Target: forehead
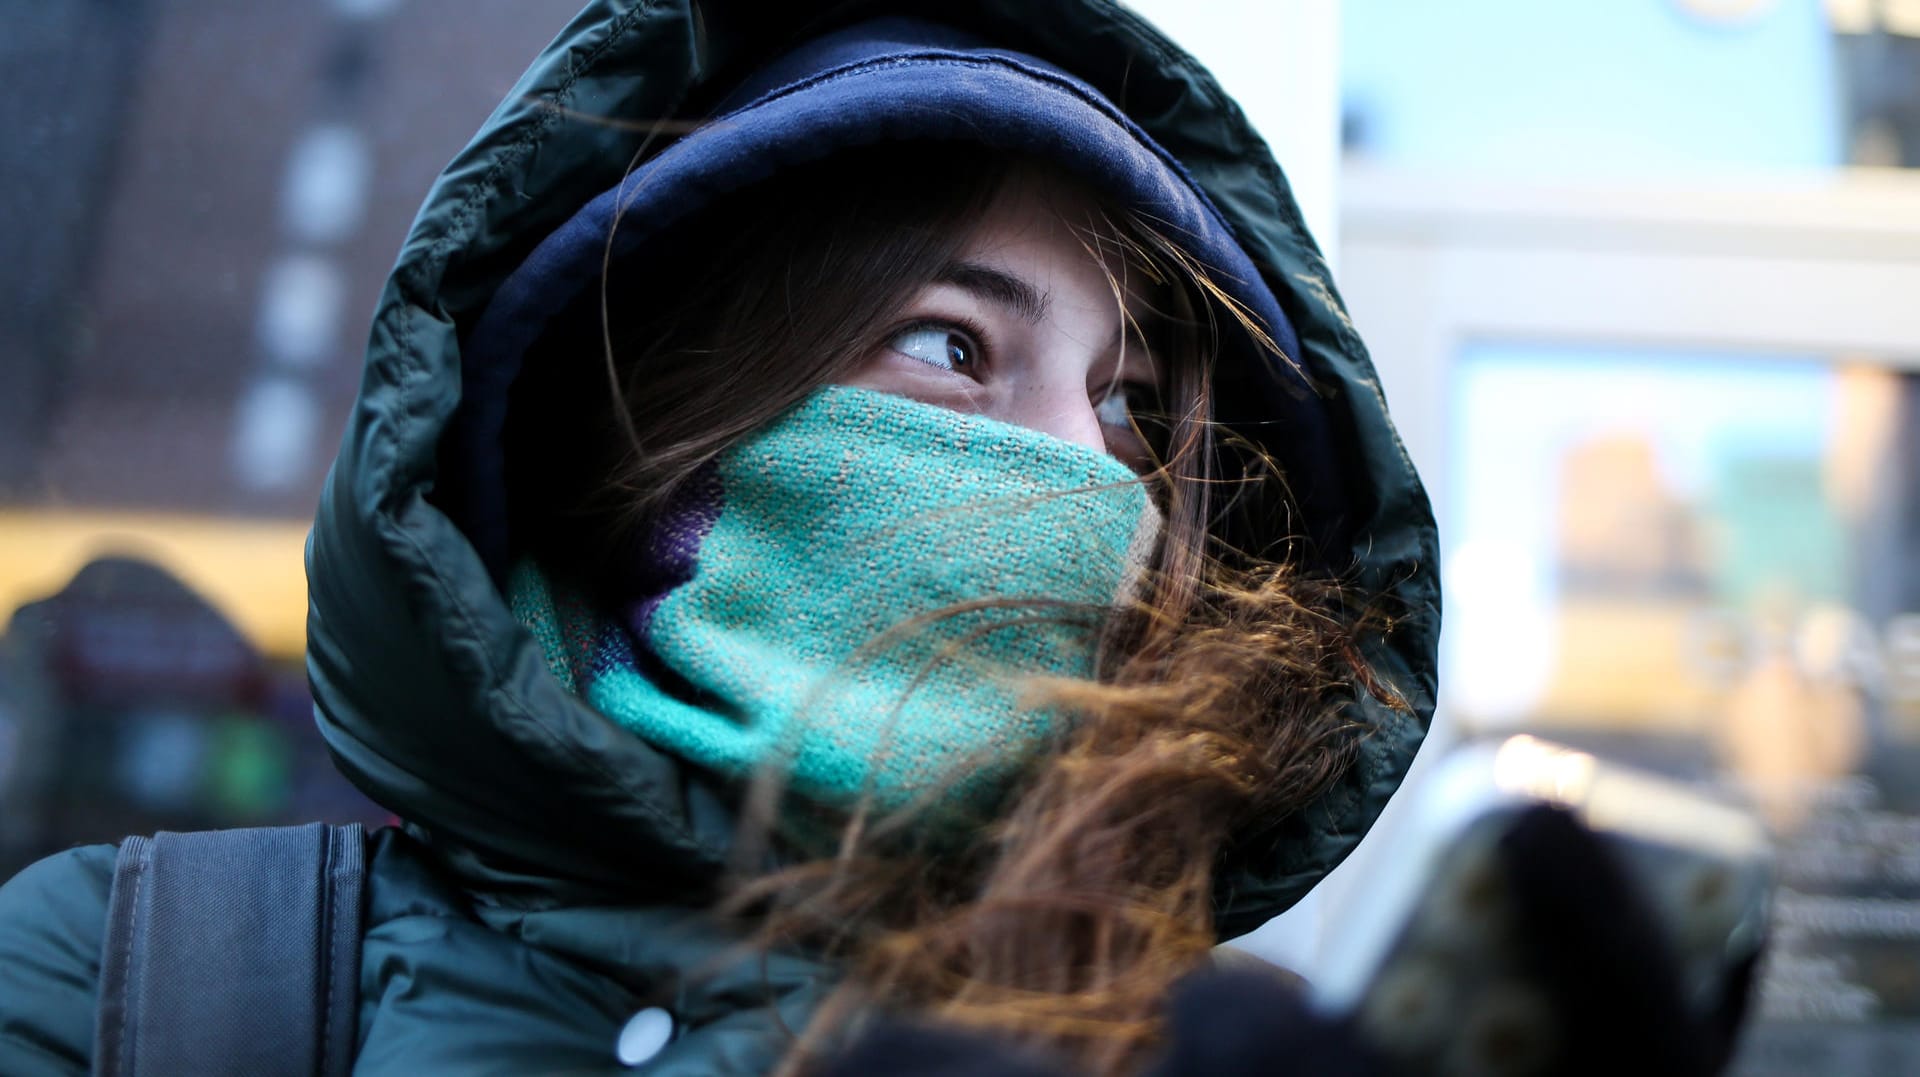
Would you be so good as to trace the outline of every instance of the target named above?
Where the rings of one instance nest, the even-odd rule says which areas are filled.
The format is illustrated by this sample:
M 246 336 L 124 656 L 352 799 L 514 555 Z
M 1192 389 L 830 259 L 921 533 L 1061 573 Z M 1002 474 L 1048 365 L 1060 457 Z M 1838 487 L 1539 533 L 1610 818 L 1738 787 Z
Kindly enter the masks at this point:
M 1075 247 L 1093 246 L 1092 238 L 1115 231 L 1107 206 L 1088 188 L 1052 167 L 1028 162 L 1013 162 L 999 179 L 973 230 L 969 248 L 991 241 L 1040 243 L 1063 241 Z
M 1081 183 L 1049 166 L 1029 163 L 1012 164 L 970 229 L 960 257 L 1053 277 L 1053 284 L 1094 288 L 1110 302 L 1117 295 L 1131 314 L 1141 314 L 1155 307 L 1165 280 L 1139 242 L 1127 235 L 1120 223 L 1125 216 Z

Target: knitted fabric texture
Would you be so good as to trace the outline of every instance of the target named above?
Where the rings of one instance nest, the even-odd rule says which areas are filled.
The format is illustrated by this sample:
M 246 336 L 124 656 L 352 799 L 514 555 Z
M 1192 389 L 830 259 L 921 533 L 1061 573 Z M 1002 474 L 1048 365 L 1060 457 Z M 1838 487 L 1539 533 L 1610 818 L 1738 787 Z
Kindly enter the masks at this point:
M 742 778 L 761 766 L 784 766 L 793 791 L 823 804 L 846 806 L 868 795 L 879 808 L 895 808 L 934 790 L 965 803 L 990 794 L 1059 727 L 1058 717 L 1022 702 L 1022 680 L 1037 676 L 1090 678 L 1104 614 L 1131 593 L 1159 538 L 1159 515 L 1139 478 L 1108 455 L 1019 427 L 862 389 L 829 386 L 734 446 L 685 489 L 636 554 L 635 590 L 607 609 L 560 591 L 530 562 L 516 567 L 510 587 L 513 608 L 539 640 L 556 675 L 605 715 L 654 744 L 713 771 Z

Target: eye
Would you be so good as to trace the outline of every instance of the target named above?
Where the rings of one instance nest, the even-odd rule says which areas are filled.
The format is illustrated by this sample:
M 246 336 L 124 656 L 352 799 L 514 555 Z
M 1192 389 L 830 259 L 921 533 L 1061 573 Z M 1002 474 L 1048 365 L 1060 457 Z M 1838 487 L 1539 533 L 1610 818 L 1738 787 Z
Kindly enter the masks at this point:
M 1136 417 L 1156 407 L 1158 394 L 1153 386 L 1139 383 L 1128 382 L 1113 386 L 1095 406 L 1096 416 L 1102 424 L 1121 429 L 1130 429 Z
M 922 324 L 900 331 L 887 342 L 887 347 L 900 354 L 941 369 L 959 372 L 967 371 L 975 364 L 980 350 L 972 336 L 956 327 L 940 324 Z

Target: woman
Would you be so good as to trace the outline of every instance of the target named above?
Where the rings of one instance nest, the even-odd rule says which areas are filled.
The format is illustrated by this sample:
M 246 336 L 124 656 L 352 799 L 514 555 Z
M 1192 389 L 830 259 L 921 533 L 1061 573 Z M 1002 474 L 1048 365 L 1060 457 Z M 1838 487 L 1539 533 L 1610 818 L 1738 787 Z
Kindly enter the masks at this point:
M 1351 848 L 1405 771 L 1431 706 L 1438 608 L 1432 519 L 1318 254 L 1262 145 L 1205 72 L 1124 8 L 1051 0 L 941 8 L 942 24 L 872 20 L 913 6 L 608 3 L 592 5 L 545 54 L 437 186 L 404 249 L 375 322 L 363 389 L 310 540 L 310 669 L 321 726 L 344 772 L 409 824 L 373 839 L 361 979 L 358 1073 L 597 1072 L 644 1060 L 656 1074 L 764 1073 L 833 1051 L 853 1015 L 890 1004 L 1115 1073 L 1139 1069 L 1165 1037 L 1157 1005 L 1217 940 L 1253 928 L 1294 901 Z M 0 894 L 0 956 L 35 1000 L 0 1024 L 0 1070 L 59 1072 L 86 1066 L 109 848 L 96 846 L 36 866 Z M 643 1060 L 616 1050 L 637 1011 L 665 1020 L 672 1041 Z

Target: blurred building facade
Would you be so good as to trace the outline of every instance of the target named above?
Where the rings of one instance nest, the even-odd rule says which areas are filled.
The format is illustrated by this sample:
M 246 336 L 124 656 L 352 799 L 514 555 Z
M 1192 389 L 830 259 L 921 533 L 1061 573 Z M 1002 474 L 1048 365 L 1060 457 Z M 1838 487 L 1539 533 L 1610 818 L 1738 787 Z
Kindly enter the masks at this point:
M 1419 9 L 1382 0 L 1351 0 L 1342 6 L 1348 158 L 1342 181 L 1342 286 L 1441 520 L 1448 600 L 1440 739 L 1525 730 L 1685 777 L 1755 804 L 1774 826 L 1782 861 L 1772 949 L 1739 1074 L 1907 1074 L 1920 1068 L 1920 939 L 1920 813 L 1920 313 L 1920 157 L 1920 5 L 1897 0 L 1665 0 L 1547 5 L 1491 0 Z
M 5 106 L 34 137 L 10 150 L 17 185 L 5 227 L 31 245 L 5 267 L 5 294 L 28 308 L 8 318 L 7 408 L 33 421 L 2 424 L 3 503 L 298 518 L 308 514 L 358 379 L 358 359 L 383 275 L 432 177 L 510 87 L 520 68 L 577 6 L 568 2 L 385 0 L 249 4 L 196 0 L 163 4 L 78 0 L 11 19 L 7 46 L 25 62 L 7 64 Z
M 570 0 L 332 0 L 322 3 L 236 3 L 229 0 L 75 0 L 12 11 L 0 43 L 0 114 L 10 131 L 0 223 L 12 256 L 0 264 L 0 751 L 0 876 L 65 845 L 163 829 L 382 816 L 333 773 L 313 728 L 304 679 L 304 531 L 359 379 L 359 354 L 385 272 L 430 181 L 578 6 Z

